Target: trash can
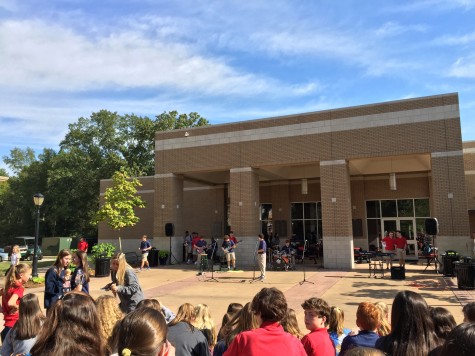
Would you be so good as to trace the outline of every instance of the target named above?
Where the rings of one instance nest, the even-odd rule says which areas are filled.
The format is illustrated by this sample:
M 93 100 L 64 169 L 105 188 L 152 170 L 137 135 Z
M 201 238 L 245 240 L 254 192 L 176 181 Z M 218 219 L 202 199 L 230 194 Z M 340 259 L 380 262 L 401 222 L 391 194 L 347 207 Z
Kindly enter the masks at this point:
M 155 248 L 152 248 L 149 252 L 148 258 L 149 266 L 152 267 L 157 267 L 159 264 L 159 259 L 158 254 L 159 250 Z
M 105 258 L 96 258 L 95 261 L 95 276 L 98 277 L 102 277 L 109 276 L 110 274 L 110 260 L 112 259 L 108 258 L 104 257 Z
M 471 258 L 464 257 L 461 261 L 454 262 L 456 274 L 457 274 L 457 279 L 458 289 L 475 289 L 475 264 Z
M 453 276 L 455 275 L 454 264 L 455 261 L 459 261 L 460 256 L 456 252 L 451 250 L 447 250 L 443 255 L 442 253 L 442 263 L 443 271 L 442 271 L 444 276 Z

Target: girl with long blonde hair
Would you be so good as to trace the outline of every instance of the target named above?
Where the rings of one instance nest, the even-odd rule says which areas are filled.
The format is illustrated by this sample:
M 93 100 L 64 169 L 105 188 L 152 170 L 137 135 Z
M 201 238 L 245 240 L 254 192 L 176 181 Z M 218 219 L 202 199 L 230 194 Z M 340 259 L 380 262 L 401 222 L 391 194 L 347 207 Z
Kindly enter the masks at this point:
M 210 350 L 214 347 L 217 341 L 217 336 L 215 323 L 212 319 L 211 314 L 209 308 L 206 304 L 197 304 L 194 309 L 194 319 L 192 323 L 195 327 L 201 330 L 207 339 Z
M 144 299 L 143 293 L 137 277 L 133 269 L 126 261 L 124 253 L 118 252 L 111 258 L 111 275 L 112 283 L 110 286 L 110 290 L 119 297 L 120 301 L 119 305 L 122 312 L 127 313 L 135 309 L 139 302 Z
M 341 348 L 341 343 L 342 345 L 343 340 L 351 331 L 350 329 L 344 328 L 344 313 L 342 309 L 333 305 L 330 310 L 330 314 L 328 330 L 329 335 L 335 347 L 336 351 L 336 355 L 338 355 Z
M 380 325 L 378 328 L 377 332 L 379 336 L 384 336 L 388 335 L 391 331 L 391 327 L 388 320 L 389 312 L 389 308 L 386 303 L 378 301 L 374 303 L 376 307 L 380 310 Z
M 122 320 L 124 316 L 118 305 L 116 300 L 113 296 L 107 295 L 102 295 L 96 299 L 95 303 L 99 320 L 100 332 L 102 339 L 107 345 L 111 354 L 112 350 L 111 345 L 113 344 L 112 339 L 113 332 L 114 328 L 118 321 Z
M 298 325 L 298 322 L 295 311 L 293 309 L 289 308 L 287 311 L 286 315 L 282 321 L 281 320 L 281 324 L 285 331 L 293 335 L 299 339 L 299 340 L 303 338 L 304 334 L 301 331 Z

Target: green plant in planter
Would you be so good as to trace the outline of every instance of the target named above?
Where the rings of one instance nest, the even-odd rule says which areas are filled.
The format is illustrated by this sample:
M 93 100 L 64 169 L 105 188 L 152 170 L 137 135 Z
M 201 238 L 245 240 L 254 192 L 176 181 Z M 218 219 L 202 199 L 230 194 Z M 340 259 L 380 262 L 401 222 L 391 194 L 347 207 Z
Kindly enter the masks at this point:
M 113 244 L 109 243 L 99 243 L 92 247 L 92 255 L 94 259 L 94 260 L 98 258 L 110 258 L 114 255 L 116 248 Z
M 159 250 L 158 255 L 159 258 L 162 259 L 168 258 L 169 254 L 169 251 L 165 250 Z

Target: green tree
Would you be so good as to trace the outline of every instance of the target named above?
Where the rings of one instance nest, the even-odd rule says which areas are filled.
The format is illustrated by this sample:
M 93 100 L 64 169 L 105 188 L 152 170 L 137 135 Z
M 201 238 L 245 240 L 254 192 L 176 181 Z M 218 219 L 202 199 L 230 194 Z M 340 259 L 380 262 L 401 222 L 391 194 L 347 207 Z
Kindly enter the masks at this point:
M 114 230 L 120 231 L 123 227 L 130 227 L 136 225 L 140 218 L 135 215 L 135 208 L 145 208 L 145 203 L 141 197 L 137 195 L 137 187 L 142 185 L 137 178 L 131 178 L 125 170 L 123 169 L 114 173 L 112 186 L 106 189 L 104 196 L 104 203 L 97 212 L 94 217 L 93 223 L 104 221 Z M 120 234 L 119 236 L 119 249 L 122 251 Z
M 25 149 L 23 149 L 16 147 L 10 151 L 10 156 L 3 156 L 4 163 L 8 165 L 11 171 L 17 174 L 24 168 L 27 167 L 36 160 L 36 158 L 34 150 L 28 147 Z

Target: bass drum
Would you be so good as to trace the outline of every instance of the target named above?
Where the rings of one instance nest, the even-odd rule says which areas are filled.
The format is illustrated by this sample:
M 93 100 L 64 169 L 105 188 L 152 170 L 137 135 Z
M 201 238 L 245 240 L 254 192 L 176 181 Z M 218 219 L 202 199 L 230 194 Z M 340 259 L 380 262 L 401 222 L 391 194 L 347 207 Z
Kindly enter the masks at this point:
M 272 262 L 272 270 L 284 270 L 286 265 L 285 262 L 282 257 L 281 254 L 274 254 Z

